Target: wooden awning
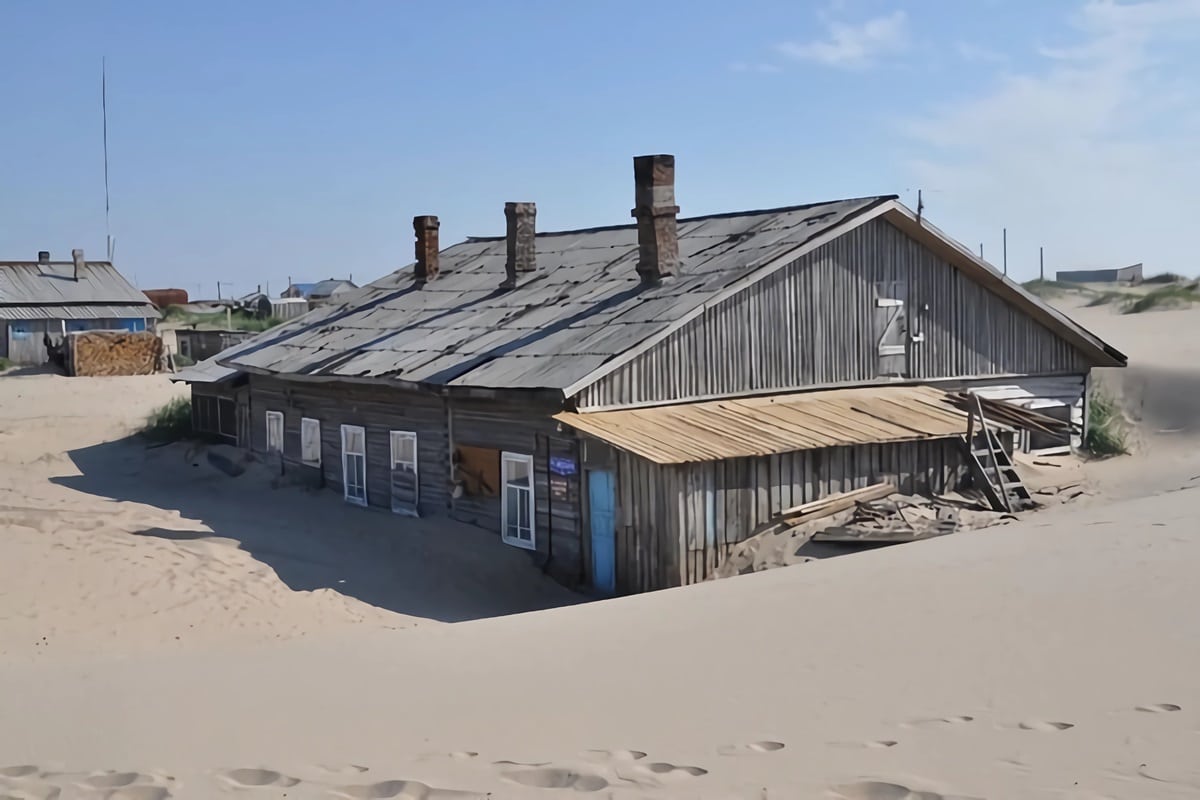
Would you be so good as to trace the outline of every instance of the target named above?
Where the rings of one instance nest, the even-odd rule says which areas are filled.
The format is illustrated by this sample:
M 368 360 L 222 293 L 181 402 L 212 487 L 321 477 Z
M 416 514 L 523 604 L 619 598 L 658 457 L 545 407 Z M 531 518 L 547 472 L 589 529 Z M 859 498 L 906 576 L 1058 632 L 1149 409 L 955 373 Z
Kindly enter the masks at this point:
M 945 392 L 931 387 L 900 385 L 811 392 L 588 413 L 562 412 L 554 418 L 577 430 L 661 465 L 775 454 L 803 450 L 876 443 L 901 442 L 964 436 L 967 430 L 967 415 L 945 403 Z

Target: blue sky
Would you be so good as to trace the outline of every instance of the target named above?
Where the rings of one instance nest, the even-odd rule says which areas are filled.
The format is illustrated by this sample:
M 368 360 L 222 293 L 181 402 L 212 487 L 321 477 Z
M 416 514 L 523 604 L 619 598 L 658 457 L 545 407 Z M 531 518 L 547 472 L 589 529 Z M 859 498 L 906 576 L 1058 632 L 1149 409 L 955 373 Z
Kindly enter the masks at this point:
M 676 153 L 678 200 L 684 216 L 880 193 L 899 193 L 911 207 L 923 186 L 927 216 L 947 232 L 999 262 L 1001 227 L 1008 226 L 1010 272 L 1023 279 L 1036 275 L 1038 245 L 1046 246 L 1047 267 L 1146 262 L 1148 269 L 1200 273 L 1191 243 L 1200 142 L 1200 0 L 971 0 L 794 2 L 511 0 L 507 2 L 44 2 L 0 0 L 6 51 L 0 94 L 7 116 L 0 139 L 0 257 L 33 257 L 40 248 L 66 258 L 73 246 L 99 258 L 105 247 L 100 101 L 100 58 L 108 62 L 111 217 L 118 266 L 144 288 L 174 286 L 212 297 L 219 279 L 241 294 L 267 282 L 276 294 L 287 282 L 352 274 L 359 284 L 411 262 L 413 214 L 438 214 L 445 244 L 467 235 L 502 233 L 505 200 L 535 200 L 541 230 L 625 223 L 632 205 L 632 155 L 653 152 Z

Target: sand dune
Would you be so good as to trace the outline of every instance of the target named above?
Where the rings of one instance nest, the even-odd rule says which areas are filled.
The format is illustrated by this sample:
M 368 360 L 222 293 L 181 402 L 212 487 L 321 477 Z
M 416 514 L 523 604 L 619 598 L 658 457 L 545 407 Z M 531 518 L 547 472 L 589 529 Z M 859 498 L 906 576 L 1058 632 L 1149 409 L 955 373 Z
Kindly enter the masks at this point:
M 438 531 L 379 513 L 349 513 L 333 493 L 271 488 L 263 469 L 234 479 L 211 466 L 201 451 L 181 445 L 148 450 L 142 441 L 128 438 L 151 409 L 184 390 L 162 376 L 76 380 L 49 375 L 0 379 L 0 529 L 4 530 L 0 580 L 0 657 L 44 656 L 48 650 L 122 655 L 162 646 L 191 648 L 235 638 L 249 642 L 289 638 L 356 624 L 394 628 L 529 610 L 578 600 L 535 572 L 526 558 L 474 529 Z
M 473 797 L 814 798 L 861 800 L 1180 798 L 1200 796 L 1200 639 L 1190 611 L 1200 604 L 1200 542 L 1193 519 L 1200 502 L 1190 406 L 1175 390 L 1192 380 L 1152 372 L 1177 367 L 1191 345 L 1184 341 L 1113 385 L 1134 404 L 1140 455 L 1086 467 L 1099 495 L 1004 526 L 632 598 L 586 604 L 541 579 L 521 555 L 480 534 L 397 524 L 388 514 L 347 512 L 332 495 L 275 489 L 253 469 L 234 480 L 181 447 L 149 451 L 124 437 L 149 407 L 178 391 L 157 378 L 78 381 L 35 376 L 0 383 L 0 798 L 150 800 L 223 797 L 442 800 Z M 1109 315 L 1088 323 L 1130 352 L 1155 349 L 1151 323 Z M 1163 313 L 1173 331 L 1200 319 Z

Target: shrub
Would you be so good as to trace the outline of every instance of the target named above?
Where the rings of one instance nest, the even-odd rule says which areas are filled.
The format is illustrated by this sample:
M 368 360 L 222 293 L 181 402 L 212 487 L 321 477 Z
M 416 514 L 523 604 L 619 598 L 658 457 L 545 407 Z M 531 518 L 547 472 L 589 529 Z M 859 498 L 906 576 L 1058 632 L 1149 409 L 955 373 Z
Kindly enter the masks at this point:
M 1098 294 L 1089 301 L 1086 305 L 1089 307 L 1094 307 L 1116 303 L 1120 302 L 1124 302 L 1129 299 L 1129 294 L 1117 291 L 1105 291 Z
M 191 397 L 177 397 L 154 410 L 147 419 L 141 433 L 151 441 L 164 443 L 178 441 L 188 438 L 192 435 Z
M 1168 272 L 1151 276 L 1143 280 L 1142 283 L 1147 284 L 1181 284 L 1187 282 L 1188 279 L 1184 276 L 1176 273 Z
M 1052 280 L 1035 279 L 1021 284 L 1024 289 L 1034 295 L 1043 298 L 1050 298 L 1059 296 L 1070 290 L 1078 290 L 1080 286 Z
M 1123 309 L 1123 313 L 1130 314 L 1139 313 L 1162 308 L 1177 308 L 1189 306 L 1193 303 L 1200 301 L 1200 296 L 1193 286 L 1184 287 L 1171 285 L 1156 289 L 1132 301 Z
M 1128 448 L 1120 410 L 1115 400 L 1103 390 L 1093 389 L 1089 397 L 1088 414 L 1088 430 L 1085 443 L 1086 449 L 1094 456 L 1104 457 L 1128 454 Z
M 13 366 L 12 362 L 8 359 L 0 356 L 0 371 L 6 370 Z

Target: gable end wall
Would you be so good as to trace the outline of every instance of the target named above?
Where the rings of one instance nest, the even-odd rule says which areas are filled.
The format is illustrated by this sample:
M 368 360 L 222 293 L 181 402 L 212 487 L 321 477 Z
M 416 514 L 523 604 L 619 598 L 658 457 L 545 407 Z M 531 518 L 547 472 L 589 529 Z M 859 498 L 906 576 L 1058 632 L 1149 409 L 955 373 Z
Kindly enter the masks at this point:
M 575 398 L 579 409 L 628 406 L 846 384 L 862 384 L 879 380 L 874 322 L 876 282 L 901 281 L 907 282 L 909 323 L 914 333 L 924 334 L 924 341 L 910 345 L 909 376 L 912 380 L 971 376 L 1085 373 L 1091 365 L 1073 345 L 974 281 L 886 221 L 874 219 L 712 307 L 642 355 L 580 392 Z

